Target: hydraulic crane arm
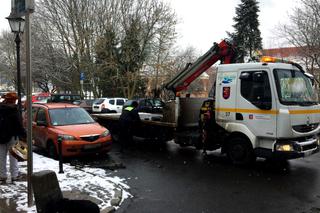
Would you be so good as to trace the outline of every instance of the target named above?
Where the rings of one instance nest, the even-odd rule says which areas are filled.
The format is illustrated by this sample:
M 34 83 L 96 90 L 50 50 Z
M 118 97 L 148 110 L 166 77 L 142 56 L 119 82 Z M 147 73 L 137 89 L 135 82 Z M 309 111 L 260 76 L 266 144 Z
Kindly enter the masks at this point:
M 235 53 L 234 46 L 229 42 L 223 39 L 219 44 L 215 43 L 204 55 L 200 57 L 192 64 L 188 63 L 184 69 L 179 73 L 170 81 L 165 85 L 165 88 L 174 92 L 176 92 L 187 89 L 187 88 L 195 79 L 219 60 L 224 64 L 234 63 Z

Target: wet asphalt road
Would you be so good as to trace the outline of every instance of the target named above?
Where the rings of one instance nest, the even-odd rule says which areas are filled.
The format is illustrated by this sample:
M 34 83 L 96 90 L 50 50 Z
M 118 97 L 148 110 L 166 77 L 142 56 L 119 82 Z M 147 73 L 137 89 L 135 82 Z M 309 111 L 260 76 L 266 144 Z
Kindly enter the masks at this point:
M 108 175 L 125 178 L 130 187 L 129 191 L 134 197 L 125 200 L 115 213 L 174 213 L 178 212 L 189 213 L 320 213 L 320 153 L 305 159 L 292 160 L 287 163 L 278 164 L 260 159 L 251 167 L 245 168 L 237 167 L 230 164 L 226 157 L 217 152 L 209 152 L 206 157 L 199 151 L 192 148 L 182 148 L 172 142 L 160 145 L 138 142 L 133 148 L 122 153 L 119 152 L 119 146 L 115 143 L 111 152 L 106 157 L 88 158 L 77 160 L 71 160 L 71 164 L 78 166 L 87 166 L 103 168 L 107 170 Z M 121 166 L 111 171 L 110 162 Z M 15 212 L 14 203 L 8 212 Z M 126 168 L 121 168 L 122 163 Z
M 126 178 L 133 197 L 126 200 L 116 212 L 127 213 L 173 213 L 177 212 L 190 213 L 271 213 L 320 213 L 320 153 L 305 159 L 292 160 L 282 164 L 270 162 L 259 159 L 256 164 L 248 168 L 241 168 L 231 165 L 226 157 L 217 152 L 209 152 L 207 158 L 199 151 L 192 148 L 182 148 L 172 142 L 168 142 L 164 146 L 147 143 L 137 143 L 132 150 L 128 150 L 123 154 L 118 152 L 118 148 L 116 143 L 109 157 L 117 162 L 122 162 L 126 168 L 113 171 L 111 175 Z

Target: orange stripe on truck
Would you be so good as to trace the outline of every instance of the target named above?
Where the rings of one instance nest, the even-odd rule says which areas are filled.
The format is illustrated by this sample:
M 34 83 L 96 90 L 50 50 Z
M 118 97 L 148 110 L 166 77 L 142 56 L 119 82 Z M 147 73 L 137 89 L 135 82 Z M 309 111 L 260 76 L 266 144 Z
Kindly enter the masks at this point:
M 315 114 L 320 113 L 320 109 L 314 109 L 312 110 L 289 110 L 289 113 L 292 114 Z
M 219 112 L 227 112 L 240 113 L 244 113 L 261 114 L 270 114 L 274 115 L 278 114 L 278 110 L 266 110 L 252 109 L 248 109 L 232 108 L 216 108 L 216 111 Z

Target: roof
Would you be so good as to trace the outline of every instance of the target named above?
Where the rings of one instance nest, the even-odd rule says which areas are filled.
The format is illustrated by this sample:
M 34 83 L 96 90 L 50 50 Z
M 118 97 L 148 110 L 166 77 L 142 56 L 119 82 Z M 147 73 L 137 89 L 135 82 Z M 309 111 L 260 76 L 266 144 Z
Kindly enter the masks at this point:
M 262 50 L 262 55 L 283 58 L 299 56 L 303 55 L 301 53 L 303 50 L 303 48 L 299 47 L 283 47 L 285 48 L 280 48 L 266 49 Z
M 52 109 L 67 108 L 79 108 L 79 106 L 71 104 L 65 103 L 35 103 L 37 104 L 33 104 L 33 106 L 44 106 L 48 108 L 48 109 Z
M 221 73 L 221 71 L 226 72 L 238 72 L 236 71 L 247 69 L 247 70 L 258 69 L 264 69 L 268 67 L 272 69 L 277 68 L 289 69 L 293 69 L 294 67 L 293 65 L 285 63 L 264 63 L 261 62 L 257 63 L 242 63 L 226 64 L 222 64 L 218 66 L 218 69 Z

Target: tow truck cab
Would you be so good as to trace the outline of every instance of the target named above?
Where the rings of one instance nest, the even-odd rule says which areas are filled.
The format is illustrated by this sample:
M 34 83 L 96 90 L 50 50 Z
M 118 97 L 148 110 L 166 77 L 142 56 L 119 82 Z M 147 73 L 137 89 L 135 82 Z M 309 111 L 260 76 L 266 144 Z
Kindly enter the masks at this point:
M 226 131 L 231 139 L 240 137 L 248 139 L 254 151 L 256 157 L 273 157 L 289 159 L 308 156 L 319 151 L 319 142 L 317 134 L 320 132 L 320 106 L 313 88 L 311 79 L 296 67 L 290 64 L 282 63 L 263 63 L 226 64 L 218 66 L 215 88 L 215 97 L 214 110 L 216 123 Z

